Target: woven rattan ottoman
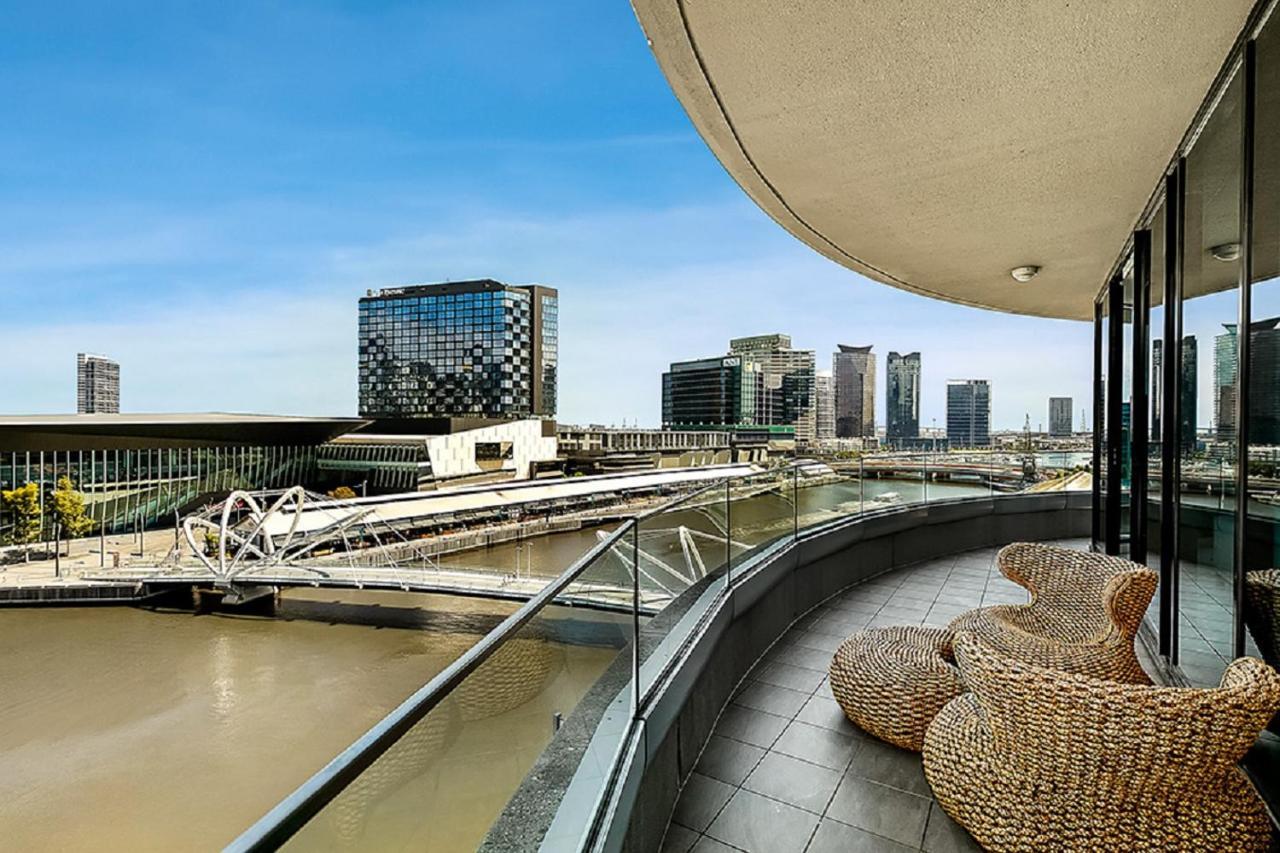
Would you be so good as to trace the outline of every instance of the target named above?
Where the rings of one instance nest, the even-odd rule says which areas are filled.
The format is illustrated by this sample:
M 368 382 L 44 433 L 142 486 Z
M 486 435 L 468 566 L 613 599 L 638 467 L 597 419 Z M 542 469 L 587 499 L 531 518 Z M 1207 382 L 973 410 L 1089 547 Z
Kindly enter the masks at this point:
M 915 751 L 921 750 L 926 729 L 946 703 L 965 690 L 958 670 L 944 655 L 944 649 L 950 651 L 952 634 L 947 629 L 916 626 L 893 626 L 869 629 L 852 635 L 837 649 L 830 666 L 830 684 L 834 696 L 848 718 L 859 727 L 884 741 Z

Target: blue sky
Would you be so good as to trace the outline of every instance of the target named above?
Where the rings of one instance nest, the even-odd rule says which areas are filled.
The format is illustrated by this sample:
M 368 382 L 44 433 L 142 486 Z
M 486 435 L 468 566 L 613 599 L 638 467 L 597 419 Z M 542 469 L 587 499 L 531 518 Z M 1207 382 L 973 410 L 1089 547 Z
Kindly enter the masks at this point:
M 747 199 L 700 141 L 661 76 L 627 2 L 310 2 L 29 2 L 7 5 L 0 53 L 0 344 L 0 412 L 73 411 L 75 352 L 101 351 L 122 361 L 122 406 L 131 411 L 253 411 L 310 414 L 355 414 L 355 302 L 368 288 L 478 276 L 561 289 L 561 421 L 657 424 L 661 372 L 670 360 L 718 354 L 731 336 L 783 331 L 828 366 L 835 343 L 874 344 L 879 357 L 878 421 L 883 422 L 883 358 L 890 349 L 923 351 L 923 424 L 942 419 L 946 378 L 990 378 L 995 424 L 1004 428 L 1045 421 L 1048 395 L 1068 394 L 1087 407 L 1091 329 L 1085 324 L 1019 318 L 934 302 L 867 281 L 820 257 L 785 233 Z

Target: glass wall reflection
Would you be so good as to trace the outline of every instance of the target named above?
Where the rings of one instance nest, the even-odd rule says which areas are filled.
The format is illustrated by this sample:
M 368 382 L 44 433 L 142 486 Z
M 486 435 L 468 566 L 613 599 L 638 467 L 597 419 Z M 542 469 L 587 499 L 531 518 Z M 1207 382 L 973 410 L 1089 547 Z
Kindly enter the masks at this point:
M 1245 596 L 1246 653 L 1259 655 L 1273 666 L 1280 668 L 1280 545 L 1280 26 L 1270 25 L 1257 40 L 1257 83 L 1255 100 L 1253 234 L 1251 289 L 1251 313 L 1249 318 L 1247 434 L 1248 441 L 1247 520 L 1244 574 Z M 1271 726 L 1280 732 L 1280 717 Z
M 1194 685 L 1216 685 L 1227 663 L 1232 659 L 1234 543 L 1234 488 L 1237 429 L 1236 421 L 1238 292 L 1240 241 L 1239 213 L 1242 75 L 1237 71 L 1188 155 L 1184 221 L 1183 340 L 1182 345 L 1179 431 L 1181 467 L 1180 515 L 1179 664 Z

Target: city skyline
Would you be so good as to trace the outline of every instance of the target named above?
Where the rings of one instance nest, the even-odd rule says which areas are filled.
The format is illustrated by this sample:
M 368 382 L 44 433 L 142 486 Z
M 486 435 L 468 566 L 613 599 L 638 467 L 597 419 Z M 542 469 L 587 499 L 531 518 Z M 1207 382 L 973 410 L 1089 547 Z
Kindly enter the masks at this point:
M 657 424 L 655 379 L 674 358 L 721 349 L 725 340 L 758 330 L 789 328 L 795 347 L 827 354 L 838 340 L 875 340 L 878 352 L 926 348 L 920 426 L 945 419 L 944 380 L 950 376 L 983 375 L 999 386 L 992 425 L 1016 429 L 1049 390 L 1089 401 L 1089 324 L 993 314 L 876 285 L 810 252 L 745 198 L 699 139 L 655 66 L 627 6 L 587 3 L 552 11 L 513 3 L 498 10 L 364 8 L 322 11 L 287 3 L 220 23 L 240 51 L 234 76 L 199 18 L 86 8 L 72 22 L 36 9 L 19 10 L 8 22 L 14 40 L 46 47 L 13 59 L 0 92 L 14 120 L 5 127 L 7 205 L 0 205 L 0 293 L 8 309 L 0 319 L 0 410 L 12 413 L 68 411 L 64 363 L 82 348 L 110 352 L 129 372 L 121 407 L 129 411 L 254 411 L 337 416 L 357 413 L 354 300 L 369 289 L 481 277 L 546 284 L 563 292 L 558 417 L 562 421 Z M 503 16 L 503 51 L 525 74 L 500 74 L 465 45 L 492 41 L 494 15 Z M 572 39 L 558 24 L 567 14 L 582 27 Z M 137 94 L 137 78 L 165 81 Z M 885 421 L 883 394 L 876 397 L 876 423 Z M 91 158 L 78 140 L 96 139 Z

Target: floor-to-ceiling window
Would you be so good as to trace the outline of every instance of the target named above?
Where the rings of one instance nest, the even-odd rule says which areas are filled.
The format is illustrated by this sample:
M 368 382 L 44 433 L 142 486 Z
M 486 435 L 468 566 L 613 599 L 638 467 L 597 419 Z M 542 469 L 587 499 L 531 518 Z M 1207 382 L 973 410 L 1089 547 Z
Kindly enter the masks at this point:
M 1164 496 L 1162 481 L 1163 379 L 1164 360 L 1166 263 L 1166 232 L 1167 204 L 1162 201 L 1146 224 L 1149 235 L 1150 270 L 1148 286 L 1148 329 L 1146 386 L 1147 392 L 1147 460 L 1146 543 L 1145 564 L 1157 572 L 1161 570 L 1162 538 L 1162 503 Z M 1163 583 L 1158 588 L 1146 618 L 1152 630 L 1158 633 L 1160 601 L 1165 592 Z
M 1248 377 L 1244 419 L 1248 461 L 1246 538 L 1243 559 L 1243 592 L 1246 654 L 1260 654 L 1268 663 L 1280 669 L 1280 561 L 1280 24 L 1272 24 L 1258 36 L 1255 51 L 1256 81 L 1252 122 L 1252 176 L 1249 309 L 1245 372 Z M 1272 727 L 1280 732 L 1280 716 Z
M 1235 531 L 1235 461 L 1237 449 L 1237 327 L 1239 315 L 1241 144 L 1243 75 L 1237 71 L 1187 154 L 1183 217 L 1182 348 L 1179 427 L 1181 466 L 1179 533 L 1178 663 L 1193 684 L 1216 684 L 1232 656 Z

